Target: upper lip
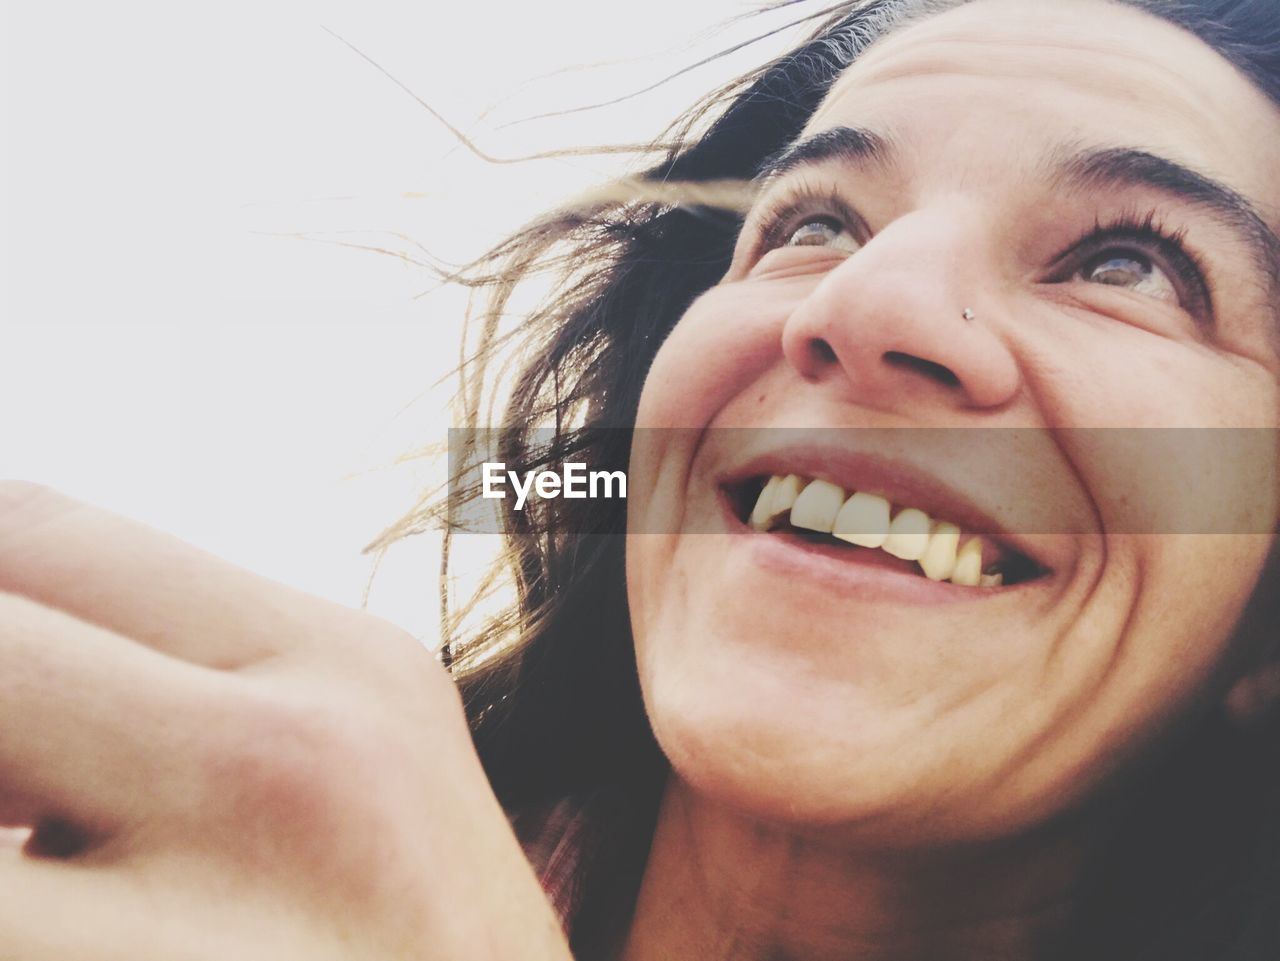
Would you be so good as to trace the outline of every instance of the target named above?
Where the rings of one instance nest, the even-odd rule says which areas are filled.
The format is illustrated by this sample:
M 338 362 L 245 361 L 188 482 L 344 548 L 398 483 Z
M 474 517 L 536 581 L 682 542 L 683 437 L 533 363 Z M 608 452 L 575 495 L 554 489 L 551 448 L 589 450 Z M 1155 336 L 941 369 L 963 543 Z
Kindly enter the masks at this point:
M 723 487 L 733 487 L 754 478 L 778 475 L 796 474 L 808 479 L 824 479 L 839 486 L 848 493 L 859 491 L 883 495 L 897 508 L 910 507 L 925 511 L 932 519 L 950 521 L 966 533 L 986 536 L 1003 548 L 1022 554 L 1047 572 L 1057 568 L 1061 559 L 1048 556 L 1055 553 L 1042 539 L 1011 528 L 996 518 L 996 511 L 987 509 L 932 473 L 908 461 L 883 457 L 875 454 L 819 444 L 806 444 L 773 449 L 756 455 L 724 472 L 717 481 Z

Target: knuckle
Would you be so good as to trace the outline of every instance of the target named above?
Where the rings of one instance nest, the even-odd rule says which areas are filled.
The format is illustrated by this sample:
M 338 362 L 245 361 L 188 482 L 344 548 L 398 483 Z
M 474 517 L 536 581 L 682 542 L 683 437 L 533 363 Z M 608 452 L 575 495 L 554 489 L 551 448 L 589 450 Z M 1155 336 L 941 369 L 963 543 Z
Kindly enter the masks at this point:
M 366 840 L 370 832 L 389 832 L 405 817 L 408 795 L 400 772 L 404 761 L 394 759 L 390 725 L 360 705 L 314 697 L 281 698 L 263 693 L 241 698 L 217 737 L 207 739 L 203 761 L 206 803 L 194 814 L 202 842 L 254 877 L 287 872 L 348 889 L 376 878 L 378 868 Z
M 238 709 L 239 716 L 230 737 L 219 739 L 212 768 L 223 789 L 218 793 L 235 807 L 237 816 L 272 823 L 305 821 L 318 823 L 351 815 L 362 796 L 353 786 L 366 781 L 376 770 L 384 739 L 370 713 L 337 700 L 321 703 L 319 699 L 290 700 L 252 697 Z
M 357 623 L 341 633 L 361 640 L 336 659 L 294 665 L 301 670 L 286 673 L 273 670 L 230 678 L 207 736 L 201 739 L 210 801 L 237 819 L 257 820 L 263 824 L 333 825 L 357 817 L 385 817 L 388 804 L 411 793 L 413 780 L 406 766 L 407 758 L 450 757 L 450 745 L 471 745 L 461 697 L 450 675 L 417 639 L 392 623 L 357 611 Z

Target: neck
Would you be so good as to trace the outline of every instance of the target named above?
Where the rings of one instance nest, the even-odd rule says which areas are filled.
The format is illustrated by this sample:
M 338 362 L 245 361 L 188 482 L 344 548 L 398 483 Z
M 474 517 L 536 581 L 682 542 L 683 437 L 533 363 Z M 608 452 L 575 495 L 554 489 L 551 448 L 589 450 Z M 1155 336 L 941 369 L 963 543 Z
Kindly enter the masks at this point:
M 1029 961 L 1052 956 L 1053 945 L 1061 943 L 1087 847 L 1079 829 L 962 850 L 930 851 L 872 849 L 744 816 L 697 794 L 672 774 L 665 790 L 633 920 L 618 961 L 655 961 L 687 957 L 715 961 Z

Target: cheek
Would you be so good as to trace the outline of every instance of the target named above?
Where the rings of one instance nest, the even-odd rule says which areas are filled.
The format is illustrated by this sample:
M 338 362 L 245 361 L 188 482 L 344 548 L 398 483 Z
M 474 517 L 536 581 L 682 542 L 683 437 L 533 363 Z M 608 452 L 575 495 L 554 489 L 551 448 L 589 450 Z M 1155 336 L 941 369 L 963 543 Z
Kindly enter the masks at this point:
M 1032 334 L 1017 334 L 1026 384 L 1091 502 L 1097 525 L 1108 534 L 1180 535 L 1185 534 L 1270 534 L 1278 514 L 1276 421 L 1278 398 L 1275 376 L 1262 366 L 1204 345 L 1161 338 L 1117 323 L 1062 323 L 1063 318 L 1033 315 Z
M 1267 535 L 1200 535 L 1116 535 L 1108 545 L 1112 556 L 1126 555 L 1130 565 L 1132 598 L 1118 605 L 1125 615 L 1123 627 L 1115 639 L 1094 699 L 1093 715 L 1110 728 L 1103 735 L 1084 729 L 1074 732 L 1108 748 L 1117 758 L 1131 741 L 1136 748 L 1185 714 L 1190 704 L 1203 703 L 1206 695 L 1219 696 L 1233 666 L 1240 638 L 1237 625 L 1262 571 L 1272 539 Z
M 1065 313 L 1056 305 L 1030 301 L 1018 305 L 1020 323 L 1005 332 L 1018 355 L 1028 389 L 1049 416 L 1051 426 L 1162 428 L 1221 427 L 1274 429 L 1280 411 L 1280 386 L 1273 371 L 1241 354 L 1190 340 L 1163 337 L 1112 318 L 1080 316 L 1078 310 Z
M 1094 496 L 1096 512 L 1108 536 L 1141 535 L 1176 538 L 1187 535 L 1267 535 L 1273 530 L 1277 513 L 1277 470 L 1274 432 L 1269 430 L 1223 427 L 1071 429 L 1062 441 Z
M 1083 679 L 1063 686 L 1088 695 L 1072 708 L 1079 720 L 1060 727 L 1059 739 L 1068 746 L 1056 755 L 1074 758 L 1063 770 L 1118 764 L 1203 697 L 1231 664 L 1236 622 L 1258 579 L 1277 518 L 1276 386 L 1272 375 L 1259 366 L 1199 345 L 1160 339 L 1134 329 L 1109 325 L 1061 325 L 1051 340 L 1037 323 L 1038 342 L 1023 344 L 1024 373 L 1091 505 L 1103 537 L 1097 582 L 1074 631 L 1055 653 L 1057 675 Z
M 781 331 L 789 314 L 817 284 L 819 278 L 803 277 L 723 283 L 706 292 L 690 306 L 656 354 L 641 393 L 629 464 L 627 572 L 628 594 L 637 640 L 643 637 L 664 606 L 674 606 L 684 587 L 673 582 L 673 560 L 686 504 L 690 469 L 706 428 L 734 426 L 721 415 L 730 404 L 748 394 L 752 387 L 782 360 Z
M 657 353 L 643 388 L 637 416 L 637 427 L 702 429 L 710 425 L 720 410 L 749 387 L 781 359 L 781 331 L 788 316 L 816 284 L 816 279 L 804 279 L 769 282 L 743 281 L 723 284 L 708 291 L 691 305 Z

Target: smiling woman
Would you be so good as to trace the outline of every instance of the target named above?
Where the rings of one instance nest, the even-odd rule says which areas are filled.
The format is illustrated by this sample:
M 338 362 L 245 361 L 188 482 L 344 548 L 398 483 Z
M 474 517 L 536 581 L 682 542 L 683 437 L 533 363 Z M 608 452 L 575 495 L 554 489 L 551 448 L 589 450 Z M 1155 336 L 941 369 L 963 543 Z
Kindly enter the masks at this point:
M 568 457 L 628 470 L 627 539 L 575 537 L 602 526 L 601 504 L 565 504 L 507 521 L 520 611 L 448 646 L 482 760 L 585 959 L 1251 958 L 1280 952 L 1275 916 L 1280 735 L 1267 714 L 1274 692 L 1278 280 L 1280 275 L 1280 9 L 1266 0 L 874 2 L 837 5 L 809 42 L 710 98 L 672 128 L 676 146 L 618 202 L 559 212 L 498 248 L 485 266 L 499 290 L 545 267 L 569 265 L 562 290 L 525 328 L 535 349 L 505 416 L 504 461 L 531 466 Z
M 512 387 L 483 484 L 467 472 L 487 433 L 467 439 L 449 507 L 500 507 L 518 603 L 469 637 L 450 620 L 441 666 L 390 624 L 269 583 L 158 534 L 29 484 L 0 483 L 0 825 L 29 830 L 22 850 L 0 849 L 0 954 L 20 958 L 507 959 L 605 961 L 1242 961 L 1280 956 L 1280 651 L 1277 646 L 1280 376 L 1280 7 L 1270 0 L 857 0 L 809 13 L 818 29 L 804 44 L 706 99 L 667 133 L 658 165 L 529 226 L 456 279 L 493 292 L 464 394 L 476 428 L 514 288 L 553 275 L 552 294 L 518 326 L 530 352 Z M 624 497 L 557 496 L 589 475 L 626 484 Z M 492 496 L 505 477 L 525 498 Z

